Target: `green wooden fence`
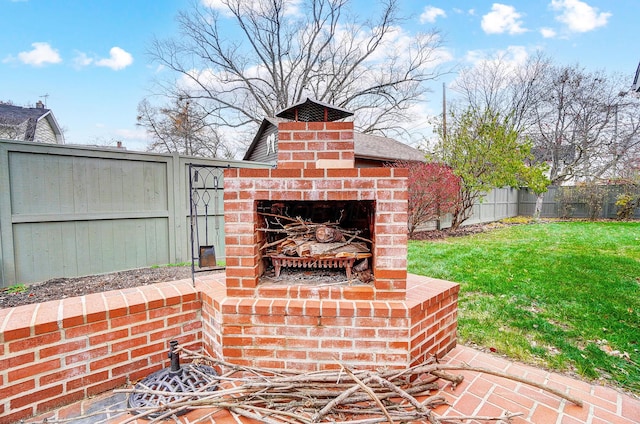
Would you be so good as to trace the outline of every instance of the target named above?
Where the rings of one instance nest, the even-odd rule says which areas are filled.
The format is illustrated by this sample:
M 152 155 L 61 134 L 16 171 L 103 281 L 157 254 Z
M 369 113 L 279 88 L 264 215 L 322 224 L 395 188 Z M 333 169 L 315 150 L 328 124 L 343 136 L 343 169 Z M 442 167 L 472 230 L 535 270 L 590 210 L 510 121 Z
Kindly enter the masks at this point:
M 189 233 L 190 229 L 188 163 L 194 163 L 224 167 L 263 167 L 267 164 L 227 160 L 211 160 L 170 155 L 132 152 L 112 149 L 30 143 L 0 140 L 0 286 L 34 282 L 59 277 L 70 277 L 116 271 L 191 260 Z M 215 243 L 219 258 L 224 259 L 224 235 L 211 233 L 208 238 Z M 221 222 L 223 210 L 210 212 L 213 221 Z M 220 225 L 211 225 L 209 231 L 220 230 Z

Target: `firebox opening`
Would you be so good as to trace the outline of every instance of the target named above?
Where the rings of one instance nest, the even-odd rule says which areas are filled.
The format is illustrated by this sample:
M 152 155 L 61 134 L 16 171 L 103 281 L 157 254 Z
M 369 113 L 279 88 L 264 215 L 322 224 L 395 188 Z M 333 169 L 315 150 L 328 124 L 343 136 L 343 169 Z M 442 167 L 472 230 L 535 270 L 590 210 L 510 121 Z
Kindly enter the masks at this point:
M 260 283 L 311 284 L 345 282 L 351 284 L 363 283 L 368 284 L 373 282 L 373 268 L 375 201 L 265 201 L 257 201 L 258 225 L 258 236 L 262 266 L 260 279 Z

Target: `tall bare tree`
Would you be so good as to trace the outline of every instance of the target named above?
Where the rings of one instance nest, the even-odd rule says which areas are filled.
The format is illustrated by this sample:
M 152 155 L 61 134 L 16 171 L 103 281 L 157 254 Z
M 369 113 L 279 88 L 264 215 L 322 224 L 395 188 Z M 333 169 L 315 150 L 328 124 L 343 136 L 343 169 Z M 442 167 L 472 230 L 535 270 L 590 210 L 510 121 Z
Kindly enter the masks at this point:
M 168 107 L 153 107 L 148 101 L 144 100 L 138 104 L 138 124 L 146 128 L 147 132 L 152 136 L 152 141 L 147 148 L 151 151 L 170 153 L 177 153 L 188 156 L 215 157 L 231 158 L 233 154 L 222 141 L 218 133 L 212 128 L 206 124 L 207 114 L 186 100 L 178 100 Z
M 356 112 L 356 127 L 364 132 L 394 133 L 403 131 L 402 124 L 411 119 L 410 107 L 423 100 L 428 90 L 427 83 L 442 74 L 439 65 L 445 57 L 438 31 L 407 35 L 400 29 L 399 0 L 372 1 L 372 17 L 358 19 L 350 10 L 351 0 L 257 0 L 252 2 L 240 0 L 218 0 L 218 7 L 208 7 L 197 1 L 177 16 L 181 35 L 172 39 L 154 41 L 150 50 L 151 58 L 165 70 L 170 70 L 169 77 L 157 82 L 158 93 L 170 98 L 190 99 L 206 111 L 209 125 L 221 130 L 254 128 L 262 119 L 309 96 Z
M 494 111 L 504 118 L 504 124 L 509 126 L 518 133 L 532 125 L 533 114 L 531 112 L 540 99 L 539 84 L 551 66 L 551 59 L 540 51 L 522 61 L 516 58 L 511 52 L 505 51 L 485 60 L 479 61 L 475 66 L 462 69 L 453 84 L 452 88 L 461 95 L 463 103 L 475 110 L 489 109 Z
M 590 72 L 577 65 L 567 66 L 555 64 L 546 56 L 538 53 L 519 63 L 511 59 L 505 54 L 480 62 L 477 66 L 463 70 L 453 86 L 462 96 L 462 102 L 473 108 L 489 108 L 500 112 L 506 123 L 523 137 L 528 136 L 533 142 L 533 151 L 538 159 L 548 164 L 552 184 L 559 185 L 568 181 L 592 180 L 623 176 L 632 168 L 631 164 L 637 160 L 640 140 L 640 103 L 637 97 L 628 91 L 629 82 L 601 71 Z
M 552 184 L 559 185 L 568 181 L 592 181 L 604 178 L 614 178 L 619 176 L 620 165 L 627 162 L 636 154 L 640 141 L 640 103 L 637 98 L 627 92 L 624 82 L 601 71 L 589 72 L 575 64 L 575 66 L 552 66 L 539 82 L 539 100 L 532 108 L 532 121 L 535 125 L 531 125 L 524 131 L 533 139 L 537 156 L 550 164 L 550 176 Z

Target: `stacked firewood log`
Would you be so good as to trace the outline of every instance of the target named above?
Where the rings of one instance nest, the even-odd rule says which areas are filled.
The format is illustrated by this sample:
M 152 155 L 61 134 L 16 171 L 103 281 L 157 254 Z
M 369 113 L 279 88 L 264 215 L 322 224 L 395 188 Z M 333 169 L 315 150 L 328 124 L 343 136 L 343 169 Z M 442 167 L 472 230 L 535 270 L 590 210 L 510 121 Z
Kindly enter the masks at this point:
M 314 223 L 298 218 L 294 220 L 288 217 L 271 214 L 262 214 L 270 216 L 277 225 L 271 225 L 261 229 L 277 240 L 268 242 L 260 247 L 266 257 L 277 257 L 282 256 L 317 259 L 346 258 L 355 258 L 355 263 L 353 270 L 364 283 L 372 279 L 369 259 L 372 255 L 370 250 L 371 240 L 360 236 L 361 231 L 342 229 L 337 224 L 327 223 Z M 283 225 L 282 220 L 294 221 Z

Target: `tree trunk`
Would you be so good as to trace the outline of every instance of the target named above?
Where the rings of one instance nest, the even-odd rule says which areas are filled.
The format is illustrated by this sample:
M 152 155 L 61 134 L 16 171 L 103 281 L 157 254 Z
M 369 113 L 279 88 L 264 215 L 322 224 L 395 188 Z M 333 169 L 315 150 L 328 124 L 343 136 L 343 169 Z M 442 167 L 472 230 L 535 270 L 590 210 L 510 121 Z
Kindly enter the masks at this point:
M 544 198 L 544 193 L 541 193 L 537 195 L 535 207 L 533 215 L 534 220 L 539 220 L 541 216 L 541 214 Z

